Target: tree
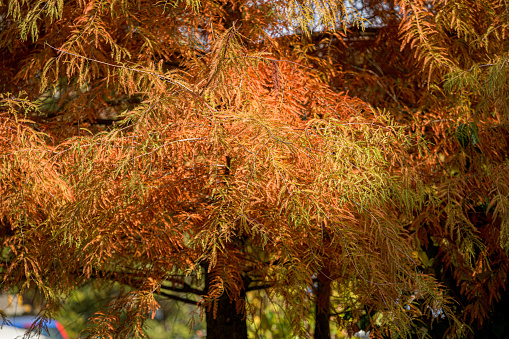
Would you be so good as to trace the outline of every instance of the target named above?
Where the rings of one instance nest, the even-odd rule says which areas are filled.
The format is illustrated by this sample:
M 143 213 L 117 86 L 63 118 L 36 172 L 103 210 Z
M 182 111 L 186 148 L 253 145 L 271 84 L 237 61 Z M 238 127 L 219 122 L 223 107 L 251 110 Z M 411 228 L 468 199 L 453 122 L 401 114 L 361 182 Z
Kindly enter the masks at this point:
M 338 47 L 340 39 L 336 36 L 317 34 L 312 37 L 314 45 L 331 45 L 327 52 L 327 61 L 317 58 L 317 53 L 325 53 L 323 49 L 307 53 L 307 59 L 314 63 L 337 90 L 346 90 L 373 105 L 386 107 L 398 122 L 415 131 L 422 131 L 429 148 L 412 156 L 408 166 L 416 169 L 426 188 L 428 198 L 421 211 L 407 220 L 407 229 L 414 234 L 415 247 L 424 271 L 431 273 L 448 287 L 449 293 L 458 303 L 454 311 L 463 322 L 470 325 L 475 337 L 503 337 L 505 320 L 507 249 L 506 241 L 507 207 L 507 107 L 504 99 L 507 88 L 507 5 L 503 2 L 457 1 L 453 2 L 437 1 L 430 3 L 397 1 L 397 6 L 377 1 L 358 1 L 359 10 L 378 25 L 367 32 L 350 31 L 351 38 L 342 38 L 352 50 Z M 429 335 L 440 337 L 445 333 L 454 331 L 444 318 L 432 329 L 431 323 L 438 320 L 436 316 L 418 318 L 426 323 L 425 329 Z M 340 70 L 350 74 L 346 79 Z
M 444 312 L 451 331 L 459 334 L 464 328 L 452 311 L 465 322 L 485 320 L 492 303 L 463 309 L 450 309 L 449 296 L 431 276 L 443 280 L 451 292 L 456 287 L 447 277 L 484 276 L 495 262 L 505 262 L 504 249 L 492 245 L 505 237 L 505 145 L 485 149 L 505 135 L 505 103 L 498 99 L 505 89 L 503 45 L 505 3 L 483 4 L 468 0 L 459 4 L 363 1 L 360 14 L 383 22 L 374 43 L 346 21 L 349 17 L 344 3 L 275 2 L 264 3 L 203 1 L 154 4 L 142 1 L 39 2 L 25 3 L 12 0 L 1 6 L 2 95 L 0 185 L 4 286 L 39 289 L 48 302 L 45 317 L 58 311 L 60 297 L 91 278 L 133 287 L 92 320 L 89 334 L 117 337 L 141 336 L 144 319 L 157 308 L 154 292 L 187 302 L 199 302 L 206 314 L 208 335 L 213 339 L 226 332 L 246 338 L 246 292 L 262 287 L 285 298 L 293 327 L 300 334 L 310 303 L 316 302 L 317 333 L 327 333 L 329 314 L 348 313 L 351 320 L 368 319 L 374 332 L 407 334 L 419 327 L 413 319 L 437 323 Z M 481 289 L 494 301 L 506 284 L 501 275 L 489 286 L 465 284 L 459 292 L 470 300 Z M 320 60 L 311 54 L 317 44 L 308 23 L 320 17 L 313 30 L 338 29 L 318 41 L 331 46 Z M 418 266 L 414 250 L 427 265 L 421 246 L 429 251 L 440 248 L 434 272 Z M 476 231 L 472 217 L 478 207 L 495 222 L 476 220 L 500 232 Z M 353 52 L 341 60 L 341 45 L 354 44 Z M 495 123 L 492 134 L 480 136 L 481 125 Z M 382 51 L 391 51 L 391 62 L 381 64 Z M 283 36 L 299 23 L 303 33 Z M 487 51 L 467 59 L 468 48 Z M 170 291 L 193 293 L 199 298 L 185 298 Z M 455 164 L 463 171 L 473 176 L 453 175 Z M 460 115 L 477 107 L 475 118 Z M 338 315 L 335 321 L 345 325 L 349 320 Z M 497 56 L 491 66 L 477 66 Z M 407 73 L 417 65 L 423 72 Z M 483 112 L 495 110 L 495 119 Z M 308 292 L 317 282 L 316 295 Z M 390 112 L 371 107 L 367 101 Z M 453 125 L 455 136 L 446 131 Z

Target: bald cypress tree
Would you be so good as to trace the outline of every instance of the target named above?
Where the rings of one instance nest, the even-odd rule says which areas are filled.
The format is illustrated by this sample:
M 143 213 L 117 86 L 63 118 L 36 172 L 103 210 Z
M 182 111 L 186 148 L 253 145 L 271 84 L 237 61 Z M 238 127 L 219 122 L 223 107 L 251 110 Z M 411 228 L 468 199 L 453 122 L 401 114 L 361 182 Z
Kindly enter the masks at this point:
M 500 99 L 505 90 L 504 4 L 435 2 L 431 8 L 426 3 L 365 1 L 357 13 L 341 2 L 173 2 L 122 1 L 20 2 L 13 0 L 0 4 L 1 125 L 0 158 L 0 217 L 3 254 L 1 264 L 5 288 L 37 288 L 48 302 L 43 316 L 52 316 L 60 307 L 60 299 L 85 281 L 115 282 L 132 287 L 90 322 L 89 334 L 110 337 L 141 337 L 145 320 L 157 309 L 154 293 L 200 306 L 206 316 L 209 336 L 217 339 L 227 332 L 240 338 L 247 337 L 246 321 L 253 310 L 246 302 L 246 293 L 260 288 L 283 297 L 295 334 L 307 335 L 302 324 L 313 316 L 309 306 L 314 304 L 319 333 L 327 333 L 328 319 L 352 329 L 367 318 L 370 330 L 392 335 L 419 331 L 415 318 L 435 323 L 445 317 L 451 331 L 461 333 L 464 322 L 484 321 L 491 306 L 480 303 L 464 310 L 450 308 L 451 295 L 434 280 L 441 279 L 452 290 L 463 277 L 488 279 L 488 267 L 505 261 L 505 103 Z M 481 290 L 492 302 L 506 285 L 500 276 L 490 284 L 463 284 L 459 293 L 469 300 Z M 362 32 L 363 17 L 382 24 L 371 37 Z M 481 222 L 475 215 L 480 208 L 489 218 Z M 439 249 L 433 263 L 426 261 L 435 247 Z M 317 42 L 315 32 L 326 32 Z

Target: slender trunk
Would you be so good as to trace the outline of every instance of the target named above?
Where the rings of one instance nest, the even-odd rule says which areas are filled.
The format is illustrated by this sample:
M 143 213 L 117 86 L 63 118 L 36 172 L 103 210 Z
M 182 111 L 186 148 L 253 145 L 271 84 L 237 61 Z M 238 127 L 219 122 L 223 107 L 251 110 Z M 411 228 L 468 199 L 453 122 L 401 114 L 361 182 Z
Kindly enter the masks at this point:
M 226 338 L 231 339 L 248 339 L 246 319 L 242 313 L 238 313 L 236 308 L 235 301 L 231 300 L 230 299 L 227 293 L 223 293 L 217 301 L 217 308 L 215 313 L 214 310 L 215 307 L 208 307 L 206 311 L 207 335 L 207 339 L 222 339 Z M 210 273 L 206 273 L 206 286 L 207 290 L 212 277 Z M 245 292 L 242 292 L 241 298 L 245 299 Z
M 329 322 L 330 316 L 330 305 L 331 285 L 331 281 L 327 274 L 328 272 L 321 271 L 318 276 L 318 282 L 316 290 L 316 298 L 315 321 L 315 326 L 314 339 L 330 339 L 330 326 Z

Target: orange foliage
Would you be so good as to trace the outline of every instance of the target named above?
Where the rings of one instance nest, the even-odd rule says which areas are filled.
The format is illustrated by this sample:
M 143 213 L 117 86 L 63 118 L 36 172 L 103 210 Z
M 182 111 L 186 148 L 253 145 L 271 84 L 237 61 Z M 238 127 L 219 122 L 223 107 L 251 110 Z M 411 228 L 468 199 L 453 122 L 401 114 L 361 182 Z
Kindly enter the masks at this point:
M 156 307 L 154 292 L 177 298 L 171 291 L 195 293 L 208 316 L 216 316 L 224 296 L 234 300 L 237 313 L 246 312 L 245 293 L 261 287 L 286 297 L 295 331 L 302 334 L 302 322 L 309 316 L 310 294 L 317 276 L 330 279 L 338 313 L 349 311 L 356 322 L 368 309 L 379 313 L 370 319 L 372 331 L 409 334 L 415 319 L 430 325 L 450 320 L 449 333 L 463 330 L 461 322 L 483 325 L 505 291 L 508 237 L 507 104 L 499 98 L 506 94 L 505 71 L 506 21 L 503 1 L 487 4 L 472 0 L 458 2 L 358 1 L 372 25 L 365 31 L 341 21 L 333 32 L 287 34 L 297 19 L 282 11 L 294 2 L 191 1 L 174 3 L 135 1 L 9 2 L 0 6 L 0 177 L 0 215 L 3 283 L 6 288 L 36 286 L 48 301 L 47 316 L 58 309 L 60 297 L 88 279 L 119 282 L 133 288 L 93 319 L 87 333 L 105 336 L 142 336 L 143 321 Z M 338 315 L 336 322 L 352 327 L 352 321 Z M 452 298 L 463 303 L 455 308 L 448 303 Z M 119 320 L 122 309 L 128 313 L 127 321 Z M 323 17 L 331 21 L 325 5 Z

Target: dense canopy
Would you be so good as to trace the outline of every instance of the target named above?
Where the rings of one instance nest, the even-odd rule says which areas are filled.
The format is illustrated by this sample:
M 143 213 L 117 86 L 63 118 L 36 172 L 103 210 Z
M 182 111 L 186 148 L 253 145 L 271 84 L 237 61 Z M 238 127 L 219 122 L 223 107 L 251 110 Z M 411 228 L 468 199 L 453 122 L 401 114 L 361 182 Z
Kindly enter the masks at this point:
M 120 338 L 142 336 L 144 320 L 158 309 L 154 294 L 199 305 L 206 316 L 208 337 L 217 338 L 229 330 L 234 338 L 248 337 L 245 322 L 256 310 L 246 296 L 252 290 L 265 289 L 273 295 L 283 296 L 294 333 L 307 337 L 306 322 L 315 319 L 315 337 L 326 338 L 330 321 L 354 331 L 361 328 L 389 336 L 492 333 L 493 313 L 505 300 L 509 242 L 508 109 L 506 98 L 508 8 L 504 1 L 314 1 L 223 1 L 211 0 L 179 2 L 123 1 L 4 1 L 0 3 L 0 221 L 2 287 L 12 290 L 38 289 L 48 304 L 41 315 L 52 317 L 68 294 L 91 279 L 104 284 L 118 283 L 131 287 L 90 320 L 87 335 Z

